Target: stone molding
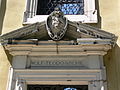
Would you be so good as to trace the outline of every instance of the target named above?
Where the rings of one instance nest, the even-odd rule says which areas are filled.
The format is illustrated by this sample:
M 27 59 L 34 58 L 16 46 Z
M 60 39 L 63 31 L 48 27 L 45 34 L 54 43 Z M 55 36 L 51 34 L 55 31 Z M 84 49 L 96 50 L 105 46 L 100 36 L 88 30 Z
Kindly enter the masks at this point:
M 110 48 L 111 50 L 111 45 L 93 44 L 94 45 L 90 44 L 92 45 L 87 44 L 73 45 L 33 45 L 21 44 L 17 45 L 13 44 L 15 45 L 6 45 L 4 46 L 6 50 L 9 50 L 9 53 L 14 56 L 18 55 L 22 55 L 35 56 L 42 56 L 40 55 L 44 56 L 49 55 L 55 56 L 53 55 L 67 55 L 65 56 L 70 55 L 80 55 L 78 56 L 83 55 L 105 55 Z
M 103 74 L 101 74 L 102 72 L 102 70 L 98 69 L 94 70 L 90 69 L 92 70 L 88 69 L 84 70 L 71 70 L 73 69 L 69 70 L 53 70 L 55 69 L 51 70 L 52 69 L 48 70 L 36 70 L 32 69 L 34 70 L 30 69 L 26 70 L 22 69 L 16 69 L 14 70 L 16 77 L 17 75 L 17 78 L 21 79 L 26 81 L 27 84 L 30 84 L 35 83 L 33 84 L 40 82 L 44 81 L 42 80 L 47 81 L 51 81 L 51 78 L 54 77 L 54 81 L 52 78 L 53 83 L 55 81 L 69 81 L 67 80 L 76 81 L 87 81 L 86 85 L 87 83 L 88 85 L 88 81 L 92 81 L 91 82 L 95 80 L 101 80 L 99 79 L 103 80 L 101 76 L 99 76 Z M 40 78 L 36 80 L 35 80 L 38 76 Z M 35 81 L 37 82 L 34 82 Z
M 8 89 L 10 90 L 14 90 L 13 89 L 17 90 L 18 87 L 22 89 L 18 89 L 19 90 L 27 90 L 27 88 L 26 88 L 28 84 L 39 84 L 43 85 L 47 84 L 52 85 L 57 84 L 64 85 L 68 84 L 66 85 L 88 85 L 88 89 L 91 90 L 100 90 L 101 86 L 104 84 L 104 80 L 102 74 L 102 70 L 98 69 L 93 69 L 95 70 L 91 69 L 87 70 L 89 69 L 83 70 L 38 70 L 26 69 L 28 70 L 22 69 L 14 69 L 14 75 L 13 80 L 16 80 L 11 82 L 14 84 L 12 84 L 12 88 Z M 17 86 L 14 86 L 15 85 Z
M 75 38 L 73 39 L 84 38 L 91 38 L 104 40 L 107 39 L 111 41 L 109 42 L 113 45 L 116 41 L 117 37 L 113 34 L 102 30 L 98 28 L 90 26 L 90 25 L 83 24 L 78 22 L 74 22 L 68 21 L 68 26 L 65 37 L 69 38 L 70 37 Z M 0 40 L 4 45 L 4 41 L 5 42 L 10 39 L 14 39 L 12 40 L 16 39 L 23 40 L 32 39 L 36 39 L 43 40 L 43 37 L 47 37 L 49 41 L 49 39 L 46 28 L 45 24 L 46 26 L 45 20 L 44 22 L 36 23 L 29 25 L 23 27 L 13 31 L 0 36 Z

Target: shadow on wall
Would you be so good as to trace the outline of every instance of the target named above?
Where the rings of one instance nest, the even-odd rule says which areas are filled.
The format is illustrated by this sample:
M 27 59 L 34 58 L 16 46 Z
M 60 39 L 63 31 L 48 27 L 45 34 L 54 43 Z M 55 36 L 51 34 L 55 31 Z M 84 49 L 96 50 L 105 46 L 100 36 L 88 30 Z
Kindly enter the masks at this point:
M 3 23 L 5 14 L 6 8 L 6 4 L 7 0 L 1 0 L 0 9 L 0 35 L 2 33 Z
M 9 63 L 12 67 L 12 61 L 13 57 L 9 52 L 7 49 L 6 51 L 4 45 L 3 47 L 7 56 L 7 58 L 9 62 Z
M 97 11 L 97 15 L 98 19 L 97 17 L 98 21 L 99 22 L 92 24 L 94 23 L 89 24 L 89 25 L 99 28 L 101 28 L 101 19 L 99 6 L 99 0 L 95 0 L 95 8 Z
M 115 47 L 114 47 L 110 50 L 108 52 L 104 57 L 104 63 L 106 67 L 107 76 L 108 90 L 120 90 L 120 48 L 116 43 Z

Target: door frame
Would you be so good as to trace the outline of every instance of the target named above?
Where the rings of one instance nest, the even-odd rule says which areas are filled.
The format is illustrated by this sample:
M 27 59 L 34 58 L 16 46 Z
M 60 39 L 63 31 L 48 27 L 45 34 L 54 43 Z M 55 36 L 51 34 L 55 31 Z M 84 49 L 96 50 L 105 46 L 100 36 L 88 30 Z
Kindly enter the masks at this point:
M 88 90 L 106 90 L 101 88 L 104 86 L 103 74 L 103 70 L 98 69 L 94 70 L 96 69 L 91 70 L 93 69 L 79 70 L 57 70 L 53 69 L 52 71 L 52 69 L 48 70 L 44 69 L 39 70 L 33 69 L 12 69 L 12 74 L 9 75 L 12 75 L 9 81 L 9 85 L 12 85 L 6 90 L 21 90 L 21 89 L 18 88 L 22 88 L 22 90 L 26 90 L 27 90 L 27 85 L 33 84 L 37 85 L 35 84 L 44 85 L 48 84 L 51 85 L 67 85 L 65 84 L 70 85 L 88 85 Z

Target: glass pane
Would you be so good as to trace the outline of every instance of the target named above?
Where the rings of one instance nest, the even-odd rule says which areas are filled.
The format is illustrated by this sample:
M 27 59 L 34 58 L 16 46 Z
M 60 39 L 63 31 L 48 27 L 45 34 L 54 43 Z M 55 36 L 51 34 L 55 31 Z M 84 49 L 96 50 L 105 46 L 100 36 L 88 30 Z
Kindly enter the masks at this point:
M 88 90 L 88 85 L 27 85 L 27 90 Z
M 63 90 L 78 90 L 75 88 L 66 88 Z
M 83 15 L 84 13 L 84 0 L 38 0 L 37 13 L 37 15 L 47 15 L 51 13 L 53 10 L 54 12 L 54 8 L 56 7 L 59 7 L 64 14 L 67 15 Z

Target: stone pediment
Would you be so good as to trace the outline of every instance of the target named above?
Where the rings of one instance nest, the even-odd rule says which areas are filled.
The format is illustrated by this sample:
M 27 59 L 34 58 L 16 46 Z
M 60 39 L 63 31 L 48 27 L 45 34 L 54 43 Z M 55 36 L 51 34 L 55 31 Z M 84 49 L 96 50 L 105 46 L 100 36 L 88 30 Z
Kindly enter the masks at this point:
M 116 38 L 114 34 L 109 33 L 89 25 L 84 24 L 79 22 L 72 22 L 66 19 L 68 18 L 64 17 L 63 13 L 59 11 L 55 11 L 53 12 L 52 12 L 49 16 L 46 21 L 42 22 L 35 23 L 33 24 L 27 25 L 23 27 L 8 33 L 4 34 L 0 36 L 1 41 L 19 40 L 20 40 L 37 39 L 38 41 L 45 40 L 52 40 L 56 41 L 65 40 L 75 40 L 80 39 L 78 40 L 84 39 L 85 39 L 85 40 L 89 38 L 90 39 L 108 40 L 110 40 L 110 44 L 112 44 L 114 43 Z
M 87 39 L 87 38 L 91 39 L 89 38 L 94 39 L 99 39 L 103 40 L 104 39 L 108 39 L 114 42 L 116 38 L 114 34 L 109 33 L 94 27 L 92 27 L 92 26 L 80 23 L 68 21 L 68 25 L 67 30 L 65 36 L 61 39 L 64 40 L 69 40 L 84 39 L 82 38 Z M 24 40 L 31 39 L 46 40 L 51 40 L 47 32 L 46 27 L 46 22 L 39 22 L 41 23 L 36 23 L 29 25 L 27 25 L 23 27 L 8 33 L 4 34 L 0 36 L 2 42 L 3 39 L 4 41 L 7 40 L 12 40 L 10 39 L 17 40 Z
M 106 80 L 104 77 L 105 68 L 103 64 L 103 55 L 107 54 L 107 50 L 111 49 L 111 45 L 114 45 L 116 37 L 112 34 L 91 26 L 77 22 L 73 22 L 69 21 L 64 17 L 62 16 L 58 17 L 54 16 L 57 15 L 53 12 L 48 18 L 47 21 L 36 23 L 29 25 L 27 25 L 23 27 L 13 31 L 0 36 L 3 45 L 5 50 L 7 50 L 6 54 L 12 55 L 12 62 L 11 64 L 12 66 L 9 78 L 9 90 L 16 90 L 20 89 L 22 90 L 26 90 L 27 85 L 31 85 L 33 84 L 37 85 L 49 84 L 47 85 L 55 84 L 62 85 L 62 84 L 66 85 L 71 84 L 71 85 L 75 84 L 82 85 L 88 85 L 89 89 L 92 90 L 100 90 L 103 85 L 104 81 Z M 53 19 L 53 22 L 50 21 Z M 59 14 L 62 15 L 62 13 Z

